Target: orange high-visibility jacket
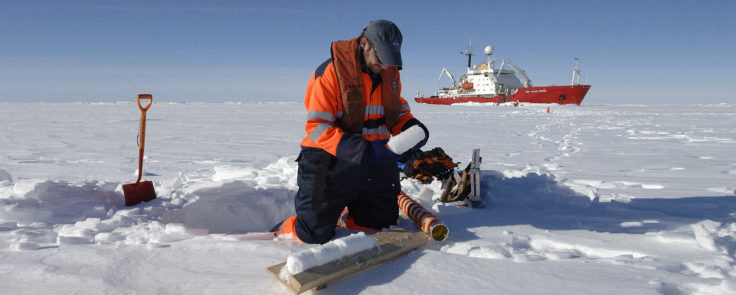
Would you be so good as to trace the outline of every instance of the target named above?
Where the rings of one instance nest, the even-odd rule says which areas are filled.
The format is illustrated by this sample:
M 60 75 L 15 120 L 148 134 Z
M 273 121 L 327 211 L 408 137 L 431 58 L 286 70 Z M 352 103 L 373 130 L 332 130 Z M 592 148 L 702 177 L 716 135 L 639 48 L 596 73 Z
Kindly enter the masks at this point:
M 352 137 L 353 133 L 348 133 L 340 127 L 340 122 L 344 112 L 340 89 L 334 64 L 335 60 L 331 58 L 317 68 L 310 79 L 307 88 L 305 96 L 305 106 L 308 112 L 305 128 L 306 135 L 301 142 L 301 146 L 308 147 L 320 148 L 337 157 L 343 157 L 354 162 L 359 162 L 359 155 L 354 153 L 362 153 L 363 149 L 356 146 L 357 140 L 346 140 L 346 137 Z M 382 83 L 374 85 L 370 75 L 365 72 L 361 72 L 363 96 L 363 101 L 365 108 L 362 133 L 355 134 L 367 140 L 387 139 L 391 136 L 400 133 L 405 123 L 413 118 L 407 101 L 400 96 L 401 109 L 391 128 L 387 127 L 382 97 L 382 86 L 391 87 Z M 400 78 L 397 86 L 401 89 Z

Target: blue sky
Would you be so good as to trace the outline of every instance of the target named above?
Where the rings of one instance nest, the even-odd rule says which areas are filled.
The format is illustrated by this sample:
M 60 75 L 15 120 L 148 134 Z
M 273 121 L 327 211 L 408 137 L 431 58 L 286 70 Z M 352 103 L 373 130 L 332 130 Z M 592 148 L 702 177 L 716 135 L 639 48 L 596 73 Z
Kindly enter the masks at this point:
M 438 86 L 449 84 L 447 80 L 438 80 L 442 67 L 447 67 L 457 78 L 465 73 L 466 59 L 461 53 L 472 37 L 475 64 L 486 58 L 482 52 L 484 45 L 493 45 L 498 64 L 503 57 L 524 69 L 536 86 L 570 84 L 575 57 L 580 57 L 583 81 L 593 85 L 583 104 L 641 103 L 646 104 L 736 102 L 736 1 L 400 1 L 20 1 L 0 0 L 0 101 L 108 101 L 131 100 L 138 93 L 151 93 L 159 101 L 302 101 L 307 81 L 313 70 L 329 56 L 330 41 L 354 38 L 372 19 L 390 19 L 399 26 L 404 36 L 402 81 L 405 98 L 412 99 L 418 89 L 424 94 L 432 94 Z

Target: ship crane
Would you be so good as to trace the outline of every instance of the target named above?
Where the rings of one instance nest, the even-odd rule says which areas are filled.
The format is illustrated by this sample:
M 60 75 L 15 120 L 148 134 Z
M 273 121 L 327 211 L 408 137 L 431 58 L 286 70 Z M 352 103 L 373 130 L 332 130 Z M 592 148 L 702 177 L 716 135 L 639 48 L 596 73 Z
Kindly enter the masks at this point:
M 443 74 L 445 74 L 451 79 L 452 83 L 452 88 L 454 89 L 456 86 L 456 82 L 454 78 L 451 74 L 446 67 L 443 67 L 442 72 L 441 71 L 439 78 L 438 76 L 438 80 L 441 80 Z
M 496 77 L 498 77 L 502 71 L 505 65 L 509 65 L 510 68 L 523 79 L 524 79 L 524 87 L 532 87 L 532 83 L 530 79 L 526 75 L 525 71 L 512 64 L 511 62 L 504 59 L 500 68 L 497 74 L 496 73 Z

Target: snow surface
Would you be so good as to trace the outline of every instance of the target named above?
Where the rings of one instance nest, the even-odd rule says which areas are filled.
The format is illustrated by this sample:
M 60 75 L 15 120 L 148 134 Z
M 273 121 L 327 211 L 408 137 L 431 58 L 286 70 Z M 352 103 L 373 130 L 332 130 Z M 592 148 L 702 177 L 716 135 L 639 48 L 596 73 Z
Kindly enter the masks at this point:
M 402 181 L 403 190 L 427 207 L 451 229 L 445 242 L 434 242 L 406 256 L 333 283 L 317 294 L 736 294 L 736 128 L 736 105 L 610 105 L 552 106 L 548 115 L 545 106 L 434 106 L 411 103 L 414 114 L 430 129 L 428 148 L 440 146 L 464 167 L 470 160 L 472 148 L 480 148 L 483 159 L 482 185 L 484 208 L 451 207 L 431 204 L 441 194 L 438 182 L 425 186 L 409 180 Z M 135 181 L 138 156 L 136 142 L 139 114 L 135 103 L 0 103 L 0 294 L 288 294 L 289 290 L 264 271 L 292 254 L 316 246 L 273 240 L 266 230 L 293 213 L 293 197 L 296 191 L 297 156 L 307 114 L 300 103 L 154 103 L 148 113 L 144 180 L 153 180 L 159 199 L 133 207 L 124 207 L 121 185 Z M 398 225 L 414 230 L 403 218 Z

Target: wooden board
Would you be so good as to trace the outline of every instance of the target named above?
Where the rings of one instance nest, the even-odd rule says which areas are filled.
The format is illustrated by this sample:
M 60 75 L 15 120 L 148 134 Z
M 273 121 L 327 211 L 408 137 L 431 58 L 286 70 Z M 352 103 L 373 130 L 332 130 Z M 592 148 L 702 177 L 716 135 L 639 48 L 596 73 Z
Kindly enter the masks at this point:
M 346 276 L 369 268 L 408 253 L 427 244 L 428 240 L 427 236 L 422 232 L 411 233 L 401 229 L 396 229 L 377 233 L 371 237 L 375 238 L 379 246 L 372 249 L 366 250 L 320 266 L 317 266 L 292 276 L 289 281 L 282 280 L 279 276 L 281 269 L 287 264 L 284 262 L 267 268 L 267 271 L 296 294 L 312 289 L 323 287 L 330 282 L 334 281 Z

